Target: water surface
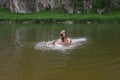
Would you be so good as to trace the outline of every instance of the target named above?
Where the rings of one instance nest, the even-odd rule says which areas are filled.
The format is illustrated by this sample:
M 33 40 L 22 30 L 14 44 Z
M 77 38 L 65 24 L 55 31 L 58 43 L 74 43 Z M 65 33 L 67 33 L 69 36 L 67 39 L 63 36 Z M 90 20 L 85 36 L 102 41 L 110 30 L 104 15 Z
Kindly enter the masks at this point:
M 74 24 L 70 25 L 56 24 L 0 24 L 0 80 L 120 80 L 120 28 L 120 24 Z M 68 34 L 69 37 L 73 39 L 81 38 L 85 38 L 88 40 L 85 44 L 78 46 L 73 49 L 65 50 L 67 51 L 51 50 L 37 50 L 34 48 L 36 43 L 42 42 L 43 41 L 47 42 L 53 40 L 55 40 L 59 38 L 59 31 L 61 30 L 63 29 L 67 30 Z

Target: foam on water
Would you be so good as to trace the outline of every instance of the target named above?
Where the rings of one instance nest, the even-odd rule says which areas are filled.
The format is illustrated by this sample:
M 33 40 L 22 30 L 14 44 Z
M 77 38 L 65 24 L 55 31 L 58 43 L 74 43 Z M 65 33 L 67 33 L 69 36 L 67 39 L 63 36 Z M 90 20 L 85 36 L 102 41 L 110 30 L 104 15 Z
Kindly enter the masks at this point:
M 79 38 L 75 39 L 70 39 L 72 40 L 72 44 L 70 46 L 56 45 L 52 45 L 52 41 L 50 41 L 44 42 L 46 41 L 39 42 L 35 44 L 35 49 L 38 50 L 55 50 L 64 51 L 69 49 L 73 49 L 77 47 L 77 46 L 81 46 L 88 40 L 85 38 Z

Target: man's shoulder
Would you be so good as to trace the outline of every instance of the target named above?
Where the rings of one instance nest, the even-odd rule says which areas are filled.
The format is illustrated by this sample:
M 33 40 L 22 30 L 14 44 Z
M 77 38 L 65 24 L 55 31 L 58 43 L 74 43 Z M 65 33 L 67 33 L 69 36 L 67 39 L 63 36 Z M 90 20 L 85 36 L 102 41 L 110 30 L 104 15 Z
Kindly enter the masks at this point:
M 69 40 L 71 40 L 71 38 L 66 38 Z
M 61 39 L 56 40 L 59 41 L 61 41 Z
M 59 39 L 56 41 L 57 43 L 61 42 L 61 39 Z

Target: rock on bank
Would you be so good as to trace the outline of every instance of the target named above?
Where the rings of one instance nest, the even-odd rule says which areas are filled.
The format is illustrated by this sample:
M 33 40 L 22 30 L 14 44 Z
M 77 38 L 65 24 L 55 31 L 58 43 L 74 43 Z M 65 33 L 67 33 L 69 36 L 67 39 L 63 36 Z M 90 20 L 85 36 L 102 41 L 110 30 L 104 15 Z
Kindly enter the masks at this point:
M 43 10 L 49 9 L 52 10 L 57 9 L 61 9 L 67 12 L 68 13 L 73 13 L 73 8 L 71 0 L 0 0 L 0 6 L 4 6 L 5 4 L 5 7 L 9 8 L 12 12 L 21 13 L 26 13 L 35 12 L 39 12 Z

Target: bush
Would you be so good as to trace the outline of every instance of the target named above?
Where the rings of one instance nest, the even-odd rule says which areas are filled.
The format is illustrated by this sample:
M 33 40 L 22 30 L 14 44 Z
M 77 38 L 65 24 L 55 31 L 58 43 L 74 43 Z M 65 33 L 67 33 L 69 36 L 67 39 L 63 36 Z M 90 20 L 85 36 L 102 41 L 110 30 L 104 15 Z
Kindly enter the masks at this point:
M 80 9 L 83 5 L 83 0 L 71 0 L 73 4 L 75 10 L 76 9 Z
M 92 0 L 93 9 L 94 8 L 100 8 L 98 9 L 104 8 L 108 6 L 109 0 Z

